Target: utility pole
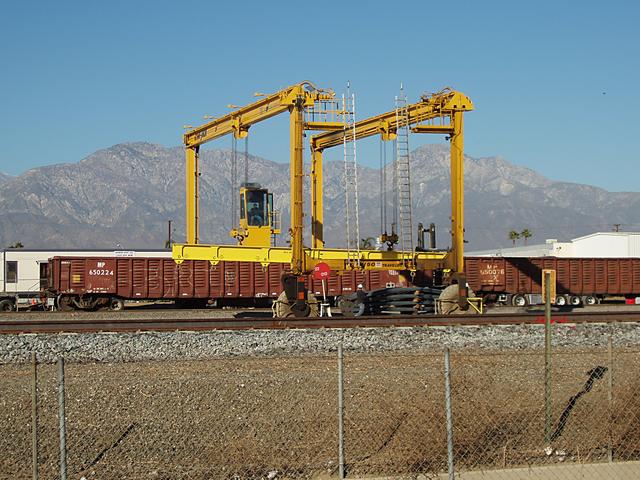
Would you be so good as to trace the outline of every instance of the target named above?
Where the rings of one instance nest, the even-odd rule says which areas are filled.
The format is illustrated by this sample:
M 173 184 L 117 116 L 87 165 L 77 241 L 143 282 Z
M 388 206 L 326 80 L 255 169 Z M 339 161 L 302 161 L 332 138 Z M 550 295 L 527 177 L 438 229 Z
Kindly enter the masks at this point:
M 172 220 L 168 220 L 168 233 L 167 248 L 171 248 L 172 240 Z
M 552 394 L 551 390 L 552 376 L 551 364 L 552 360 L 551 351 L 552 346 L 551 311 L 551 274 L 548 270 L 544 272 L 545 294 L 545 436 L 544 436 L 546 447 L 550 447 L 551 441 L 552 415 Z

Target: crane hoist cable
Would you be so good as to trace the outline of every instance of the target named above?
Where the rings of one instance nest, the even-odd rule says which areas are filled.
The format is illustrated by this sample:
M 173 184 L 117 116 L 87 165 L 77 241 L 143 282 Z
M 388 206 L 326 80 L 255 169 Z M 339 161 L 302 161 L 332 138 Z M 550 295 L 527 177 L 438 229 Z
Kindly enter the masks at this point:
M 248 159 L 249 155 L 248 150 L 248 137 L 247 135 L 244 139 L 244 181 L 245 185 L 249 183 L 248 174 L 249 173 L 248 168 Z
M 230 225 L 230 229 L 234 229 L 238 223 L 238 201 L 237 197 L 238 193 L 238 173 L 237 144 L 237 138 L 233 135 L 231 135 L 232 150 L 231 155 L 231 175 L 230 188 L 231 202 Z
M 237 139 L 235 135 L 230 136 L 232 140 L 231 171 L 231 180 L 230 185 L 232 202 L 231 203 L 231 214 L 230 219 L 231 223 L 230 228 L 233 229 L 237 226 L 239 221 L 238 212 L 238 202 L 237 197 L 239 186 L 238 182 L 239 168 L 238 150 Z M 248 184 L 249 180 L 249 172 L 248 161 L 249 157 L 248 144 L 248 135 L 244 139 L 243 166 L 243 184 Z
M 384 189 L 384 183 L 383 160 L 383 142 L 381 136 L 379 139 L 379 188 L 380 194 L 379 198 L 380 220 L 380 235 L 382 235 L 384 226 L 384 197 L 383 193 Z
M 387 143 L 381 136 L 379 140 L 380 146 L 379 154 L 380 182 L 380 236 L 387 232 L 387 219 L 388 199 L 387 197 L 388 187 L 387 168 L 388 170 L 387 151 Z

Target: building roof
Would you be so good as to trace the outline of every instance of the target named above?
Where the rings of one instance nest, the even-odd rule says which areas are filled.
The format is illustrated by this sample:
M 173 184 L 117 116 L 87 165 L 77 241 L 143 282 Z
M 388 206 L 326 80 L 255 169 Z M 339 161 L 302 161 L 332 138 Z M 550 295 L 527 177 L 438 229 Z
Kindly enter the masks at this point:
M 572 239 L 571 242 L 577 242 L 584 239 L 591 238 L 599 236 L 623 236 L 627 237 L 636 236 L 640 236 L 640 232 L 618 232 L 612 231 L 610 232 L 596 232 L 579 237 Z
M 640 232 L 595 232 L 587 235 L 575 238 L 568 242 L 559 242 L 555 239 L 547 239 L 544 244 L 539 244 L 511 247 L 502 247 L 491 249 L 466 252 L 466 256 L 489 256 L 512 257 L 537 257 L 550 256 L 565 257 L 582 256 L 589 257 L 594 256 L 599 257 L 603 256 L 608 257 L 634 257 L 638 255 L 637 249 L 625 245 L 622 249 L 619 244 L 616 246 L 609 245 L 608 247 L 595 251 L 592 246 L 590 251 L 588 246 L 590 242 L 584 242 L 599 237 L 609 238 L 617 236 L 636 240 L 631 243 L 640 245 Z
M 511 257 L 532 257 L 549 256 L 553 255 L 553 251 L 549 244 L 535 244 L 533 245 L 510 247 L 501 247 L 493 249 L 465 252 L 465 256 L 488 256 Z

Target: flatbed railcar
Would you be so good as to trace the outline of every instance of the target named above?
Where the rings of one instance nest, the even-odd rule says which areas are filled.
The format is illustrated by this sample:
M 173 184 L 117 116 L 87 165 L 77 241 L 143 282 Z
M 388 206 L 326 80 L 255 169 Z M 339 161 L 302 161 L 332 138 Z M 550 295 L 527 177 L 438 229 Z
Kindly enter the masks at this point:
M 251 262 L 221 262 L 214 266 L 207 261 L 185 261 L 178 265 L 170 258 L 53 257 L 49 261 L 47 294 L 60 310 L 81 309 L 90 310 L 107 307 L 113 310 L 122 310 L 125 301 L 134 300 L 157 301 L 173 301 L 177 306 L 198 308 L 210 305 L 267 306 L 282 293 L 281 276 L 290 270 L 287 264 L 272 264 L 264 269 L 260 264 Z M 409 280 L 398 271 L 372 271 L 363 272 L 357 271 L 346 272 L 340 275 L 333 272 L 325 282 L 324 293 L 330 302 L 335 302 L 339 297 L 355 293 L 360 283 L 365 290 L 409 286 Z M 305 278 L 306 287 L 320 299 L 323 295 L 323 282 L 310 275 Z
M 614 297 L 626 299 L 626 303 L 640 303 L 640 258 L 601 258 L 517 257 L 465 257 L 465 271 L 468 284 L 475 293 L 486 301 L 517 306 L 523 306 L 542 303 L 542 279 L 544 270 L 554 270 L 556 279 L 553 302 L 559 306 L 569 306 L 592 305 Z

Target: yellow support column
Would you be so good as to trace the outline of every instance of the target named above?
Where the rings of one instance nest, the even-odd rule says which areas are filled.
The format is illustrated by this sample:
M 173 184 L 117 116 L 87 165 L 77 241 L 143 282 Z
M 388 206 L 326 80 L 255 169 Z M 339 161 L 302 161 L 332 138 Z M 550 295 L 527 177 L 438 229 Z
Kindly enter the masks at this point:
M 198 165 L 199 147 L 186 147 L 186 163 L 185 167 L 186 189 L 186 244 L 198 244 Z
M 463 272 L 464 266 L 464 161 L 463 154 L 464 148 L 463 125 L 463 113 L 460 111 L 455 111 L 451 117 L 451 121 L 453 128 L 453 132 L 451 136 L 451 168 L 452 222 L 452 244 L 453 252 L 451 268 L 456 272 Z
M 291 261 L 292 273 L 297 274 L 303 273 L 305 268 L 305 258 L 303 242 L 303 128 L 303 119 L 304 97 L 298 96 L 290 109 L 290 184 L 291 214 L 290 218 L 291 222 L 291 250 L 292 256 Z
M 311 247 L 314 249 L 320 249 L 324 247 L 323 232 L 323 188 L 322 151 L 313 150 L 312 154 L 311 175 L 310 184 L 311 182 L 311 227 L 312 243 Z

